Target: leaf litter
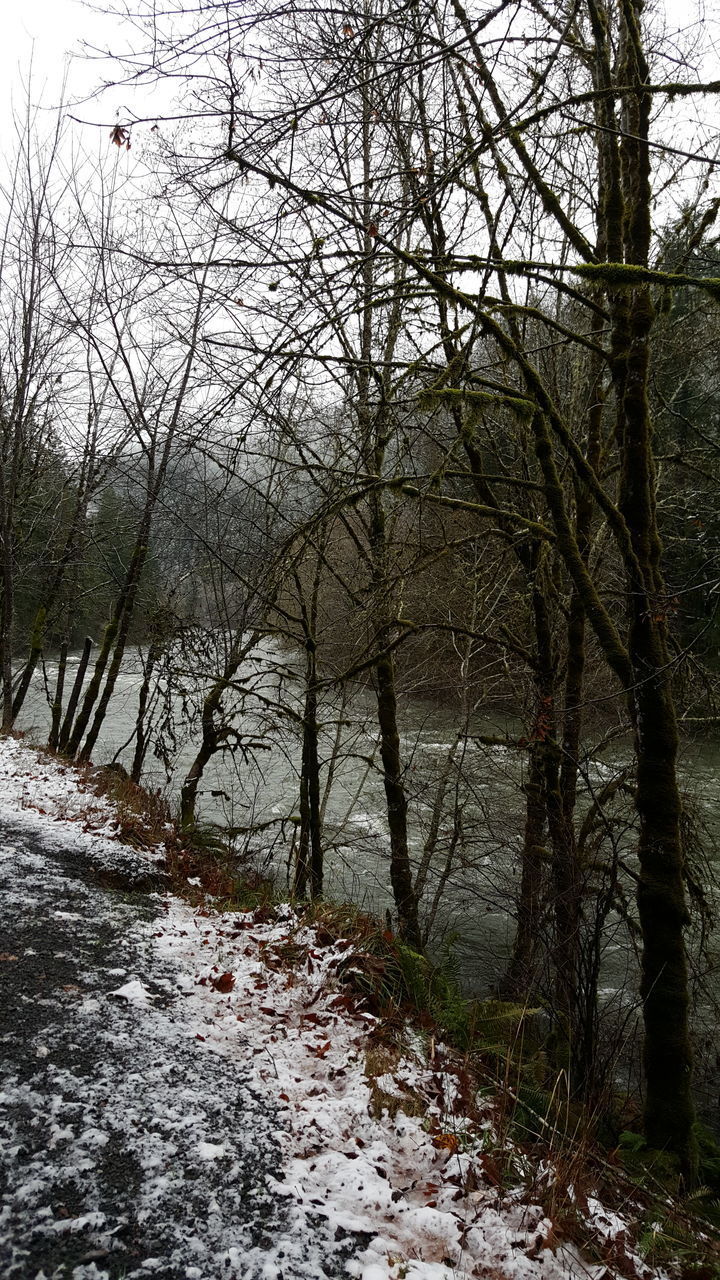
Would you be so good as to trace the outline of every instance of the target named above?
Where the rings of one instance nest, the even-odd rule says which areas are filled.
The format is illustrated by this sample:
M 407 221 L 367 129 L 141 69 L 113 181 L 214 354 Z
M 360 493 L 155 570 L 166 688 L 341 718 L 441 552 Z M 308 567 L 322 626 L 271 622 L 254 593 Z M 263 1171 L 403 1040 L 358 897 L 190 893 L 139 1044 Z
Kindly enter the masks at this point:
M 92 870 L 136 870 L 139 881 L 163 851 L 137 852 L 121 845 L 111 802 L 95 797 L 72 768 L 7 738 L 0 743 L 0 865 L 4 914 L 18 927 L 0 977 L 12 974 L 20 1026 L 3 1027 L 6 1058 L 0 1094 L 5 1175 L 0 1210 L 0 1257 L 4 1276 L 33 1280 L 140 1280 L 306 1280 L 348 1276 L 363 1280 L 571 1280 L 609 1280 L 620 1271 L 585 1259 L 574 1244 L 560 1241 L 540 1204 L 529 1203 L 525 1186 L 503 1187 L 489 1153 L 496 1138 L 494 1104 L 479 1101 L 472 1125 L 463 1113 L 461 1090 L 451 1056 L 410 1030 L 377 1078 L 367 1077 L 368 1051 L 377 1020 L 349 995 L 341 980 L 349 946 L 305 925 L 289 905 L 268 913 L 214 912 L 169 893 L 137 894 L 131 903 L 92 882 Z M 625 1221 L 596 1199 L 588 1199 L 589 1227 L 611 1242 L 626 1229 Z M 626 1248 L 622 1275 L 662 1276 Z

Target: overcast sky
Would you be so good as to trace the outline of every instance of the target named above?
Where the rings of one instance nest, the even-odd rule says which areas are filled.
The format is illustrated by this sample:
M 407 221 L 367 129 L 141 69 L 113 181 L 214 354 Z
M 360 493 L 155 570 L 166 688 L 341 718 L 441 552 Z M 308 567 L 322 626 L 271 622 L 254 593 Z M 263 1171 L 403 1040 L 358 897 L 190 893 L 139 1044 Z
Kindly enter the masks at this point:
M 21 107 L 25 100 L 24 84 L 32 64 L 32 100 L 51 111 L 61 100 L 64 81 L 67 75 L 67 98 L 75 102 L 87 95 L 88 100 L 79 104 L 73 114 L 95 121 L 113 121 L 118 107 L 122 110 L 123 92 L 106 96 L 101 103 L 93 100 L 91 94 L 101 80 L 112 74 L 109 64 L 83 53 L 83 41 L 105 51 L 117 52 L 125 40 L 126 27 L 117 18 L 93 11 L 79 0 L 16 0 L 3 15 L 2 37 L 0 44 L 0 96 L 4 96 L 2 115 L 0 119 L 0 146 L 5 142 L 10 116 L 10 106 Z
M 111 74 L 107 64 L 82 57 L 82 41 L 116 53 L 131 35 L 127 24 L 94 11 L 79 0 L 5 0 L 0 44 L 0 97 L 5 96 L 0 121 L 0 147 L 7 135 L 11 98 L 18 106 L 23 100 L 22 81 L 33 61 L 33 100 L 51 108 L 59 102 L 69 51 L 75 49 L 75 54 L 69 67 L 70 96 L 75 99 L 91 92 L 102 78 Z M 669 24 L 681 28 L 696 27 L 704 9 L 712 16 L 706 21 L 705 36 L 717 36 L 719 22 L 713 3 L 705 5 L 703 0 L 653 0 L 667 14 Z M 128 94 L 120 92 L 104 97 L 102 104 L 91 100 L 78 108 L 77 114 L 92 120 L 113 121 L 116 109 L 121 111 Z M 720 58 L 711 52 L 695 70 L 715 78 L 720 76 Z M 151 115 L 158 105 L 151 98 L 147 102 L 135 99 L 133 106 L 143 114 Z
M 57 92 L 62 81 L 64 57 L 66 51 L 86 40 L 110 49 L 123 39 L 123 23 L 92 11 L 80 0 L 15 0 L 3 6 L 2 38 L 0 42 L 0 74 L 4 85 L 18 84 L 19 69 L 27 66 L 33 49 L 38 80 L 46 81 L 51 92 Z M 659 0 L 669 18 L 680 26 L 697 18 L 695 0 Z M 95 79 L 98 68 L 76 59 L 73 66 L 73 82 L 79 82 L 89 88 Z
M 17 97 L 21 79 L 32 59 L 36 84 L 47 86 L 42 96 L 50 102 L 60 96 L 67 51 L 85 38 L 107 44 L 115 24 L 108 19 L 91 13 L 77 0 L 17 0 L 12 8 L 8 5 L 3 16 L 2 39 L 0 43 L 0 74 L 4 85 Z M 72 70 L 73 80 L 89 88 L 97 74 L 97 68 L 76 59 Z

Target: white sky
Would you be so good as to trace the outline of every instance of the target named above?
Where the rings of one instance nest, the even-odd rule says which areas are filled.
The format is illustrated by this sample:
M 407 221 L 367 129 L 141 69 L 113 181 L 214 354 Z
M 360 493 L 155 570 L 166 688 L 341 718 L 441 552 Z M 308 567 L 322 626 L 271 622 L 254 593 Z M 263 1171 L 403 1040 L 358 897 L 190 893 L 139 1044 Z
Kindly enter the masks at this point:
M 64 70 L 66 50 L 84 38 L 101 37 L 100 27 L 107 27 L 108 22 L 88 12 L 78 0 L 19 0 L 15 3 L 5 0 L 1 7 L 3 11 L 2 36 L 0 43 L 0 75 L 5 86 L 13 88 L 15 97 L 21 80 L 32 58 L 34 63 L 36 83 L 47 85 L 45 96 L 49 102 L 59 96 Z M 76 64 L 72 74 L 88 84 L 93 77 L 88 75 L 90 68 Z
M 124 117 L 123 105 L 127 102 L 127 90 L 104 94 L 102 104 L 89 97 L 100 81 L 112 74 L 110 64 L 84 57 L 81 46 L 83 41 L 107 51 L 118 52 L 132 37 L 132 28 L 116 18 L 95 11 L 80 0 L 0 0 L 0 151 L 9 150 L 11 101 L 19 108 L 24 102 L 23 80 L 33 64 L 33 100 L 50 109 L 60 101 L 64 76 L 68 70 L 69 97 L 74 100 L 88 96 L 73 112 L 85 120 L 111 122 L 116 118 L 116 109 Z M 666 14 L 669 28 L 704 30 L 705 57 L 694 69 L 701 75 L 720 77 L 720 56 L 709 42 L 720 41 L 720 18 L 715 8 L 716 0 L 653 0 L 654 5 Z M 158 110 L 158 91 L 143 90 L 133 98 L 132 105 L 136 114 L 149 116 Z M 88 130 L 84 143 L 91 151 L 100 139 Z M 696 107 L 688 103 L 690 113 Z M 71 61 L 68 53 L 75 50 Z
M 113 17 L 94 12 L 79 0 L 0 0 L 2 19 L 0 47 L 0 98 L 4 97 L 0 122 L 0 146 L 5 141 L 10 102 L 20 108 L 25 102 L 24 84 L 32 64 L 33 101 L 50 110 L 60 102 L 66 75 L 68 83 L 67 97 L 73 100 L 89 95 L 101 79 L 111 74 L 109 65 L 87 57 L 81 48 L 83 40 L 106 51 L 115 52 L 124 40 L 123 24 Z M 123 103 L 119 92 L 101 105 L 91 100 L 83 103 L 73 113 L 94 121 L 114 119 L 115 106 Z
M 66 52 L 84 40 L 111 50 L 124 40 L 123 23 L 95 12 L 80 0 L 0 0 L 0 13 L 2 20 L 0 47 L 0 84 L 6 86 L 19 85 L 21 68 L 26 68 L 34 53 L 37 83 L 47 83 L 48 97 L 57 96 L 62 82 Z M 655 0 L 668 16 L 669 21 L 681 27 L 697 19 L 695 0 Z M 72 83 L 89 89 L 95 81 L 100 68 L 98 64 L 86 63 L 79 56 L 72 64 Z M 714 5 L 706 5 L 706 13 L 712 14 Z

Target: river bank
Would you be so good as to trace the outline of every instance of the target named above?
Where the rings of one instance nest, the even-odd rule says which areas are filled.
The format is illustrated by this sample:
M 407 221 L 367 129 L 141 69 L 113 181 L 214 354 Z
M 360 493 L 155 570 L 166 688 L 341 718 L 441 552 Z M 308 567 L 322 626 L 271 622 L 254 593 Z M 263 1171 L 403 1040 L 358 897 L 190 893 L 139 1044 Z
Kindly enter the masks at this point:
M 434 913 L 428 946 L 437 958 L 451 953 L 466 994 L 489 997 L 507 966 L 515 934 L 522 865 L 526 753 L 517 746 L 522 726 L 499 713 L 495 718 L 477 712 L 448 769 L 457 737 L 456 708 L 404 695 L 400 705 L 410 861 L 417 873 L 431 837 L 435 842 L 424 883 L 423 915 Z M 198 818 L 234 834 L 234 850 L 241 861 L 254 863 L 282 885 L 289 881 L 299 802 L 300 738 L 296 725 L 303 706 L 303 685 L 286 650 L 267 640 L 259 643 L 236 676 L 236 725 L 241 738 L 264 749 L 228 749 L 210 760 L 199 788 Z M 326 895 L 382 917 L 395 909 L 388 872 L 389 835 L 386 800 L 378 754 L 376 712 L 371 691 L 360 685 L 346 695 L 324 690 L 318 709 L 323 775 L 323 846 Z M 157 690 L 149 699 L 147 732 L 151 743 L 142 774 L 143 786 L 163 793 L 173 814 L 178 810 L 181 783 L 197 751 L 198 717 L 204 685 L 198 674 L 187 673 L 174 681 L 157 673 Z M 580 815 L 605 791 L 615 796 L 608 816 L 614 827 L 600 857 L 608 862 L 622 850 L 632 869 L 636 838 L 634 809 L 622 783 L 632 750 L 625 738 L 609 735 L 605 725 L 581 761 Z M 684 743 L 681 783 L 696 815 L 695 833 L 707 832 L 695 878 L 704 881 L 708 899 L 713 897 L 712 873 L 720 807 L 720 751 L 714 742 Z M 603 922 L 601 1002 L 613 1025 L 626 1027 L 634 1005 L 637 1021 L 637 962 L 625 913 L 612 910 Z M 131 763 L 143 664 L 141 651 L 129 650 L 94 753 L 98 763 Z M 50 658 L 35 675 L 18 727 L 39 744 L 47 741 L 50 715 L 48 701 L 58 671 Z M 702 1111 L 715 1124 L 716 1092 L 710 1083 Z M 80 654 L 69 654 L 67 681 L 74 677 Z M 708 993 L 701 989 L 692 997 L 704 1005 Z
M 641 1198 L 600 1189 L 599 1167 L 576 1161 L 573 1188 L 560 1150 L 532 1152 L 510 1138 L 508 1100 L 472 1088 L 466 1062 L 423 1031 L 397 1025 L 391 1037 L 342 976 L 357 965 L 357 942 L 303 921 L 291 907 L 221 913 L 190 883 L 190 900 L 159 886 L 168 874 L 163 849 L 135 850 L 117 840 L 122 824 L 110 801 L 95 794 L 91 776 L 6 738 L 0 744 L 4 951 L 0 970 L 8 992 L 3 1090 L 6 1141 L 0 1254 L 7 1277 L 95 1280 L 157 1275 L 165 1280 L 281 1280 L 347 1276 L 367 1280 L 446 1280 L 477 1275 L 505 1280 L 568 1280 L 572 1277 L 660 1277 L 664 1270 L 640 1257 L 637 1240 L 647 1207 Z

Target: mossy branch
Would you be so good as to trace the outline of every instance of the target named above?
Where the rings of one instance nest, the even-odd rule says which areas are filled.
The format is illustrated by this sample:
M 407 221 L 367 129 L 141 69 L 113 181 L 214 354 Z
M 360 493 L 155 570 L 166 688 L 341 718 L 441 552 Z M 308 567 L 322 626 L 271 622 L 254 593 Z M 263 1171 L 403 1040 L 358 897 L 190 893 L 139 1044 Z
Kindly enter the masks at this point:
M 386 483 L 386 487 L 397 490 L 406 496 L 420 499 L 427 502 L 469 512 L 494 520 L 506 520 L 513 523 L 539 537 L 550 542 L 556 542 L 556 535 L 552 530 L 540 522 L 525 517 L 514 511 L 505 510 L 484 504 L 452 497 L 422 490 L 410 483 L 401 480 Z
M 442 388 L 430 387 L 418 395 L 418 402 L 421 408 L 431 410 L 439 406 L 467 405 L 470 409 L 477 408 L 502 406 L 509 409 L 524 421 L 529 421 L 536 407 L 533 402 L 520 396 L 461 388 Z
M 634 264 L 612 263 L 583 263 L 570 268 L 573 274 L 617 288 L 631 288 L 646 284 L 655 284 L 665 288 L 676 288 L 691 287 L 698 288 L 709 294 L 716 302 L 720 302 L 720 277 L 699 277 L 681 273 L 673 273 Z

